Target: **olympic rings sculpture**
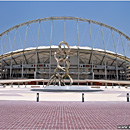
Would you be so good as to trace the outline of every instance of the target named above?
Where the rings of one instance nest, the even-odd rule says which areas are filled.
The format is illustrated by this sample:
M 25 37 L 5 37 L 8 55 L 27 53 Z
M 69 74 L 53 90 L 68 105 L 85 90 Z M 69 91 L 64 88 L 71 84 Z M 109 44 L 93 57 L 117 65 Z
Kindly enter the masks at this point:
M 58 51 L 54 53 L 54 57 L 57 63 L 57 66 L 55 70 L 54 69 L 54 73 L 49 80 L 48 84 L 46 85 L 48 86 L 52 83 L 53 83 L 55 87 L 57 81 L 58 79 L 58 85 L 60 86 L 64 86 L 66 85 L 64 81 L 64 79 L 69 78 L 70 82 L 70 87 L 73 83 L 73 80 L 69 74 L 69 70 L 70 64 L 68 60 L 69 56 L 71 50 L 67 42 L 63 41 L 62 40 L 59 44 L 59 46 Z M 62 44 L 63 46 L 63 43 L 66 47 L 67 45 L 67 49 L 63 50 L 61 47 Z M 59 64 L 62 63 L 66 63 L 66 67 L 63 67 Z M 62 58 L 57 58 L 57 56 L 56 56 L 58 52 L 59 52 L 59 53 L 61 57 Z M 61 74 L 56 71 L 60 70 L 64 72 L 64 74 Z

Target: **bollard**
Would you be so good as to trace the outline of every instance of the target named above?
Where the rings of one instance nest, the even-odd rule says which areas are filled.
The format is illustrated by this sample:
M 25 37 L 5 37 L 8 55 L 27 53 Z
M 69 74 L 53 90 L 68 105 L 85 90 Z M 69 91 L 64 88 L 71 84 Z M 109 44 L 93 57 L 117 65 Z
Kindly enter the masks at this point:
M 82 102 L 84 102 L 84 93 L 82 93 Z
M 129 93 L 127 93 L 127 102 L 129 102 Z
M 112 84 L 112 89 L 113 87 L 113 82 Z
M 37 102 L 39 102 L 39 93 L 37 93 Z
M 20 87 L 18 82 L 18 89 Z
M 107 83 L 105 83 L 105 88 L 107 88 Z
M 44 86 L 44 81 L 43 83 L 43 88 Z

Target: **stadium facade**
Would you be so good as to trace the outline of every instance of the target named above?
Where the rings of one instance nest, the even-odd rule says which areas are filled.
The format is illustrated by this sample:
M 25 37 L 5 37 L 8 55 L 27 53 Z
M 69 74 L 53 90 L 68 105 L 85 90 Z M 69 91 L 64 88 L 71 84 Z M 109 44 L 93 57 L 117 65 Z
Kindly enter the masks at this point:
M 130 73 L 129 68 L 130 64 L 129 51 L 130 46 L 129 44 L 130 38 L 126 35 L 120 31 L 112 27 L 102 23 L 91 20 L 79 18 L 71 17 L 51 17 L 29 21 L 15 26 L 11 28 L 0 34 L 1 45 L 0 66 L 0 78 L 3 79 L 49 79 L 53 73 L 56 66 L 56 62 L 54 58 L 54 52 L 57 51 L 58 45 L 60 41 L 67 41 L 70 46 L 71 50 L 70 57 L 69 56 L 70 67 L 69 71 L 72 78 L 77 80 L 92 79 L 117 80 L 130 80 Z M 39 40 L 45 34 L 50 36 L 50 40 L 47 44 L 44 40 L 45 44 L 38 44 L 43 42 Z M 45 33 L 40 32 L 41 28 L 41 22 L 50 22 L 44 26 L 44 30 L 50 30 L 50 32 L 46 31 Z M 70 21 L 74 21 L 75 31 L 71 32 Z M 88 33 L 83 40 L 81 45 L 80 39 L 83 35 Z M 67 39 L 67 34 L 72 39 L 77 39 L 77 41 L 72 41 Z M 30 44 L 31 39 L 35 39 L 36 45 Z M 25 30 L 21 29 L 21 33 L 17 31 L 19 31 L 21 27 L 26 27 Z M 63 28 L 61 27 L 61 23 L 55 23 L 57 22 L 62 21 Z M 31 32 L 29 37 L 29 31 L 31 27 L 33 28 Z M 37 24 L 37 28 L 30 25 Z M 89 30 L 83 34 L 82 30 Z M 87 24 L 88 28 L 84 29 L 86 25 L 83 23 Z M 59 28 L 59 34 L 55 34 Z M 63 32 L 63 38 L 59 38 Z M 20 40 L 23 47 L 20 48 Z M 94 40 L 95 38 L 97 41 L 94 45 Z M 53 35 L 55 35 L 54 39 L 57 39 L 53 41 Z M 57 28 L 54 28 L 55 24 L 57 25 Z M 67 49 L 64 45 L 62 48 Z M 85 39 L 90 39 L 86 42 Z M 68 29 L 66 28 L 68 23 Z M 74 37 L 71 37 L 73 33 Z M 63 63 L 62 66 L 66 66 Z M 105 40 L 108 38 L 110 40 Z M 92 25 L 94 25 L 92 29 Z M 94 27 L 96 28 L 94 31 Z M 97 34 L 95 33 L 97 30 Z M 21 34 L 21 38 L 19 37 Z

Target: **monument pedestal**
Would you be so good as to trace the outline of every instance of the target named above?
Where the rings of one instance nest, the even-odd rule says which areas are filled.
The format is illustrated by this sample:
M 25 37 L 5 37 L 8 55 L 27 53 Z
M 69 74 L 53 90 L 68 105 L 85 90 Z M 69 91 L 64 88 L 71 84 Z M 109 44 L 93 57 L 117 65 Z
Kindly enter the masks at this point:
M 104 91 L 101 89 L 90 88 L 86 86 L 48 86 L 45 88 L 35 88 L 31 89 L 31 91 L 35 91 L 48 92 L 93 92 Z

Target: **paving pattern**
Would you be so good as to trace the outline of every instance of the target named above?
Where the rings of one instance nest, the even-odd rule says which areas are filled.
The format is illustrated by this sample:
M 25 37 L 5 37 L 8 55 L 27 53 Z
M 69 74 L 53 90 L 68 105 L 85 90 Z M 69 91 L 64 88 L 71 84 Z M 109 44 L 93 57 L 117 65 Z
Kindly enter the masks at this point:
M 56 129 L 60 130 L 64 129 L 68 130 L 69 129 L 83 129 L 81 130 L 88 129 L 117 129 L 118 124 L 119 125 L 130 125 L 130 103 L 126 102 L 107 102 L 100 101 L 94 102 L 90 102 L 90 101 L 82 103 L 83 102 L 76 102 L 72 101 L 64 102 L 57 101 L 57 102 L 42 101 L 38 102 L 30 101 L 0 101 L 0 130 L 20 130 L 18 129 L 31 130 Z

